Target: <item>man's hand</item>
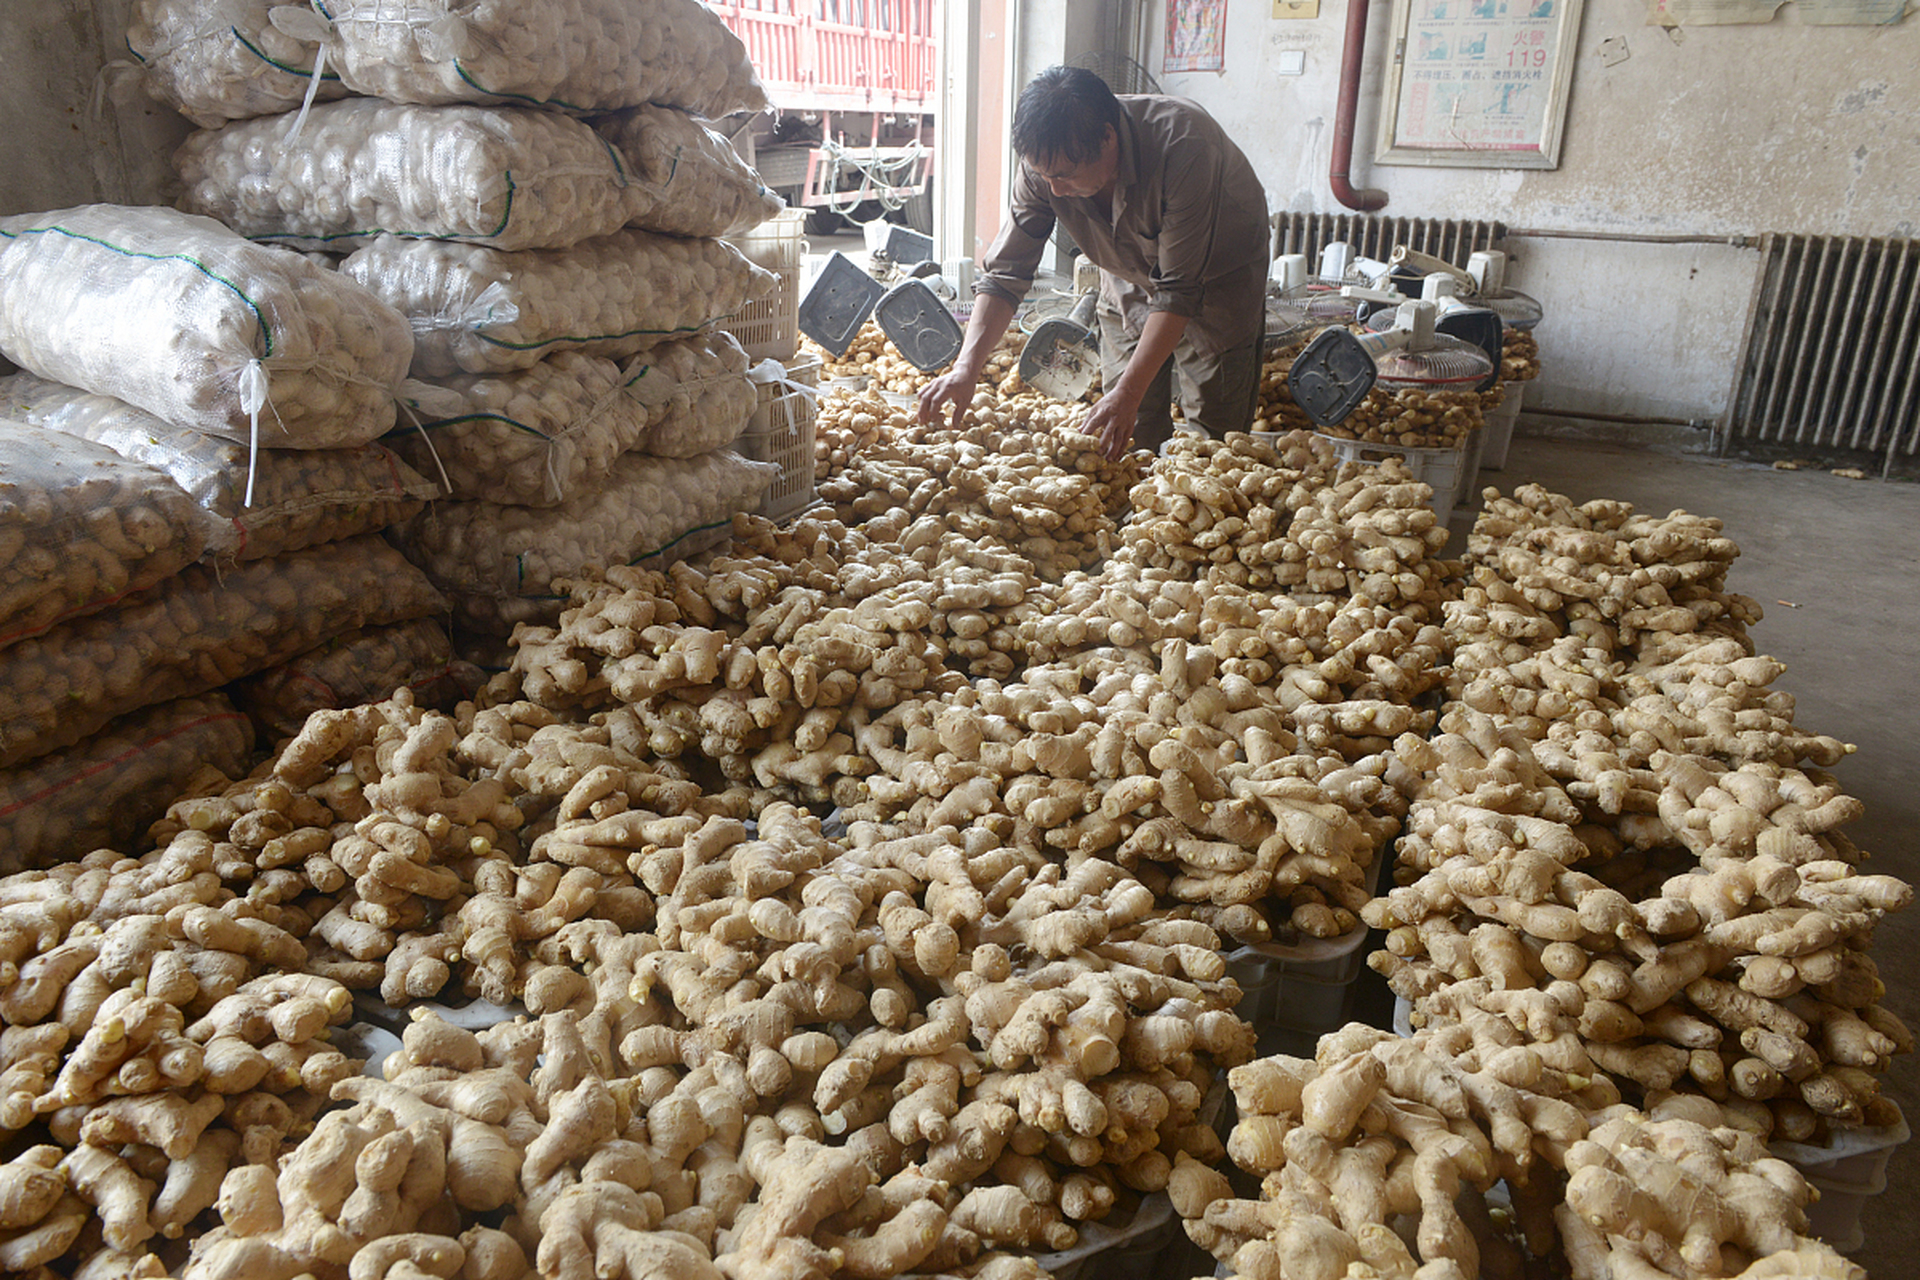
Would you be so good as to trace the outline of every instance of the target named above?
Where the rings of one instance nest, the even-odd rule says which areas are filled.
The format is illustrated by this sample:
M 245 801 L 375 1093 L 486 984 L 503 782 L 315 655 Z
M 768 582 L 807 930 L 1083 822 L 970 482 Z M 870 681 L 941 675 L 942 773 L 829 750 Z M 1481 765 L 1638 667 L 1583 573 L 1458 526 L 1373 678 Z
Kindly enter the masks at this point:
M 978 380 L 978 374 L 957 365 L 923 388 L 919 396 L 917 418 L 921 424 L 931 422 L 944 404 L 952 404 L 952 428 L 957 431 L 964 428 L 966 416 L 970 409 Z
M 982 368 L 1015 315 L 1016 303 L 988 292 L 976 295 L 960 352 L 949 369 L 925 387 L 919 395 L 917 416 L 920 423 L 931 422 L 944 404 L 952 404 L 952 425 L 956 431 L 964 428 Z
M 1131 449 L 1139 407 L 1139 398 L 1128 395 L 1117 385 L 1094 405 L 1082 430 L 1100 441 L 1104 455 L 1111 460 L 1119 460 Z

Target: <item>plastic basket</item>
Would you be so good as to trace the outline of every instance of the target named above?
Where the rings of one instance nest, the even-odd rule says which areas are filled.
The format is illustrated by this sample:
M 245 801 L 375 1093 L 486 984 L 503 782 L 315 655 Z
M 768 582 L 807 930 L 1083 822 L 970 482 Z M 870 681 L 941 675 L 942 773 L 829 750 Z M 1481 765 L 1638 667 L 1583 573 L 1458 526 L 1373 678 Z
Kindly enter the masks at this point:
M 1262 944 L 1244 946 L 1224 955 L 1228 973 L 1243 990 L 1237 1014 L 1257 1029 L 1269 1027 L 1320 1033 L 1338 1029 L 1346 1021 L 1347 997 L 1364 964 L 1367 927 L 1362 925 L 1338 937 L 1302 945 Z
M 1244 945 L 1224 954 L 1228 975 L 1241 987 L 1242 997 L 1236 1014 L 1259 1030 L 1275 1029 L 1319 1034 L 1336 1030 L 1347 1021 L 1348 996 L 1356 979 L 1365 966 L 1365 944 L 1370 929 L 1363 921 L 1347 932 L 1328 939 L 1297 935 L 1266 943 Z M 1376 849 L 1362 876 L 1371 890 L 1379 874 L 1384 850 Z
M 1521 408 L 1526 381 L 1510 381 L 1503 384 L 1505 395 L 1501 403 L 1486 413 L 1484 421 L 1485 441 L 1480 460 L 1481 469 L 1496 471 L 1504 469 L 1516 421 Z
M 1872 1193 L 1849 1190 L 1844 1184 L 1832 1184 L 1818 1176 L 1808 1176 L 1807 1181 L 1818 1193 L 1818 1199 L 1806 1207 L 1809 1234 L 1825 1242 L 1839 1253 L 1848 1254 L 1858 1250 L 1865 1244 L 1865 1231 L 1862 1216 Z
M 1443 522 L 1451 515 L 1468 480 L 1467 468 L 1474 446 L 1471 440 L 1459 448 L 1421 448 L 1373 443 L 1320 434 L 1319 438 L 1331 446 L 1341 461 L 1376 464 L 1393 457 L 1398 457 L 1417 480 L 1427 484 L 1433 492 L 1428 505 Z
M 813 503 L 817 409 L 814 393 L 809 389 L 818 385 L 821 363 L 816 356 L 789 365 L 786 381 L 761 384 L 759 401 L 749 425 L 735 443 L 735 450 L 750 460 L 778 463 L 780 471 L 762 502 L 757 514 L 778 522 L 799 514 Z
M 1146 1196 L 1122 1221 L 1117 1214 L 1104 1221 L 1078 1224 L 1080 1240 L 1073 1248 L 1055 1253 L 1035 1255 L 1034 1261 L 1056 1280 L 1158 1280 L 1161 1254 L 1184 1237 L 1181 1223 L 1164 1191 Z
M 1805 1174 L 1856 1192 L 1873 1193 L 1885 1187 L 1886 1170 L 1894 1149 L 1904 1144 L 1912 1136 L 1903 1115 L 1895 1124 L 1884 1127 L 1834 1128 L 1827 1144 L 1817 1145 L 1778 1140 L 1770 1143 L 1771 1154 L 1793 1165 Z
M 1835 1129 L 1825 1146 L 1776 1140 L 1769 1144 L 1771 1154 L 1795 1166 L 1819 1193 L 1818 1200 L 1806 1208 L 1810 1232 L 1843 1254 L 1858 1250 L 1866 1242 L 1862 1216 L 1871 1198 L 1885 1190 L 1891 1154 L 1912 1136 L 1903 1115 L 1893 1125 L 1874 1128 Z
M 1465 447 L 1465 456 L 1455 494 L 1455 505 L 1452 509 L 1454 516 L 1472 521 L 1480 503 L 1479 475 L 1487 434 L 1484 427 L 1470 432 Z
M 723 327 L 738 340 L 752 359 L 790 360 L 797 351 L 799 338 L 800 279 L 807 246 L 802 236 L 805 215 L 802 210 L 788 208 L 754 229 L 727 238 L 751 261 L 777 275 L 777 286 L 769 297 L 749 302 Z

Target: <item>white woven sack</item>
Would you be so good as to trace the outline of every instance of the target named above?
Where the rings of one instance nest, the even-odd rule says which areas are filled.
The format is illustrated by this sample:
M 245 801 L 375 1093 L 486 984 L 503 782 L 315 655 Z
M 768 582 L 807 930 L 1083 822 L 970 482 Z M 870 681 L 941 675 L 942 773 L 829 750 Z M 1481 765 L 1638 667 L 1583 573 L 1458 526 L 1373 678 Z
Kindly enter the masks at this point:
M 313 77 L 318 44 L 279 29 L 268 15 L 283 0 L 133 0 L 126 42 L 144 70 L 143 86 L 152 98 L 173 108 L 203 128 L 217 127 L 224 122 L 290 111 L 300 106 L 311 88 L 317 101 L 336 100 L 349 92 L 322 62 L 318 84 Z
M 338 449 L 250 451 L 242 444 L 168 426 L 154 415 L 117 400 L 21 373 L 0 378 L 0 413 L 48 430 L 100 444 L 121 457 L 161 472 L 218 521 L 219 529 L 207 550 L 227 559 L 250 561 L 374 531 L 411 516 L 442 490 L 378 443 Z
M 767 107 L 767 97 L 739 38 L 699 0 L 328 0 L 326 12 L 333 22 L 329 46 L 345 82 L 359 92 L 397 102 L 536 105 L 584 115 L 658 101 L 714 118 Z
M 691 115 L 673 108 L 649 104 L 594 119 L 593 128 L 621 150 L 638 187 L 649 199 L 648 207 L 632 216 L 632 225 L 673 235 L 703 237 L 724 236 L 746 231 L 766 221 L 785 207 L 784 201 L 764 184 L 724 137 Z
M 748 261 L 735 247 L 721 240 L 677 238 L 628 229 L 555 251 L 506 252 L 482 246 L 385 237 L 347 257 L 339 269 L 411 319 L 415 335 L 414 374 L 423 378 L 528 368 L 554 351 L 573 350 L 620 359 L 670 339 L 687 336 L 773 292 L 778 277 Z
M 171 803 L 190 791 L 196 777 L 211 768 L 234 778 L 246 774 L 255 736 L 247 718 L 220 692 L 150 706 L 118 719 L 79 744 L 0 771 L 0 874 L 71 863 L 81 850 L 130 849 L 150 823 L 162 816 Z
M 398 388 L 411 361 L 413 339 L 407 320 L 360 285 L 298 256 L 249 242 L 213 220 L 162 207 L 93 206 L 0 219 L 0 352 L 23 368 L 60 383 L 127 401 L 175 425 L 265 448 L 332 448 L 364 444 L 385 433 L 395 421 Z
M 192 563 L 225 530 L 163 474 L 90 442 L 49 433 L 29 424 L 0 417 L 0 649 L 67 620 L 109 608 L 130 593 L 159 583 Z
M 420 431 L 400 428 L 388 442 L 413 465 L 430 471 L 437 463 L 447 476 L 451 497 L 530 506 L 555 506 L 606 475 L 618 457 L 630 449 L 648 428 L 649 413 L 630 385 L 640 374 L 627 375 L 612 359 L 562 351 L 525 370 L 498 375 L 460 375 L 434 383 L 416 382 L 410 386 L 435 388 L 430 409 L 423 400 Z
M 720 331 L 656 345 L 626 365 L 627 384 L 632 396 L 645 406 L 648 425 L 634 446 L 637 451 L 664 457 L 691 457 L 730 445 L 744 431 L 756 407 L 759 393 L 748 375 L 749 358 L 734 336 Z
M 393 532 L 393 542 L 443 590 L 509 597 L 551 594 L 554 581 L 593 568 L 628 563 L 654 553 L 692 530 L 729 521 L 734 513 L 752 510 L 778 474 L 778 466 L 748 461 L 723 449 L 688 459 L 669 459 L 629 453 L 618 460 L 605 483 L 555 508 L 504 506 L 488 502 L 440 502 Z
M 226 568 L 194 565 L 108 610 L 62 624 L 0 651 L 0 769 L 85 739 L 115 717 L 166 699 L 197 695 L 294 658 L 347 630 L 428 616 L 445 610 L 446 601 L 377 534 Z
M 468 241 L 506 249 L 560 248 L 625 226 L 641 194 L 634 189 L 620 155 L 581 120 L 528 108 L 434 107 L 401 105 L 360 98 L 315 106 L 289 142 L 298 116 L 286 115 L 236 123 L 190 135 L 174 156 L 186 189 L 182 207 L 217 218 L 245 236 L 298 248 L 347 252 L 384 234 Z

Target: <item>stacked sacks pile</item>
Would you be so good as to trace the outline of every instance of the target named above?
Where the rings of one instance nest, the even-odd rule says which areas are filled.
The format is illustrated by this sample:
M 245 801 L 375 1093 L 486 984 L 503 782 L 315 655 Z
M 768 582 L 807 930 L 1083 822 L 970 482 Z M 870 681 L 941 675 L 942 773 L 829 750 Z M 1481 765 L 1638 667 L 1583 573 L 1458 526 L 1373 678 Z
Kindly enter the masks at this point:
M 720 237 L 755 226 L 782 206 L 702 118 L 764 106 L 764 95 L 736 37 L 696 0 L 461 7 L 432 2 L 340 4 L 315 13 L 211 0 L 143 0 L 129 40 L 148 65 L 150 90 L 208 125 L 176 154 L 188 206 L 259 240 L 347 258 L 338 268 L 409 318 L 417 337 L 406 417 L 392 444 L 416 467 L 446 482 L 452 500 L 416 519 L 396 542 L 453 597 L 460 621 L 472 631 L 504 637 L 515 621 L 556 617 L 558 602 L 545 575 L 501 577 L 498 558 L 567 556 L 565 571 L 651 556 L 753 504 L 770 477 L 720 452 L 744 429 L 755 402 L 741 350 L 708 328 L 775 283 Z M 262 26 L 319 85 L 332 73 L 349 94 L 309 103 L 247 83 L 242 45 Z M 580 528 L 609 512 L 623 529 L 598 541 Z M 474 526 L 512 527 L 513 546 L 468 536 Z
M 9 602 L 0 747 L 12 855 L 27 864 L 136 828 L 206 760 L 231 766 L 243 759 L 252 737 L 229 703 L 205 699 L 228 682 L 289 660 L 352 629 L 422 618 L 445 609 L 434 589 L 374 534 L 384 523 L 417 510 L 431 488 L 372 440 L 389 427 L 412 340 L 404 319 L 355 284 L 292 255 L 251 244 L 213 222 L 163 209 L 96 206 L 8 219 L 0 229 L 0 351 L 28 372 L 5 379 L 0 396 L 20 425 L 9 430 L 11 560 L 32 592 Z
M 93 395 L 23 373 L 0 379 L 0 411 L 27 423 L 106 446 L 128 460 L 158 469 L 218 521 L 208 551 L 222 565 L 261 561 L 381 531 L 418 513 L 440 490 L 381 443 L 321 449 L 260 449 L 212 436 L 170 430 L 162 419 L 110 397 Z M 425 697 L 444 695 L 435 684 L 451 674 L 451 646 L 444 617 L 432 616 L 355 628 L 228 689 L 261 735 L 283 736 L 294 731 L 308 710 L 377 698 L 402 685 L 414 686 Z

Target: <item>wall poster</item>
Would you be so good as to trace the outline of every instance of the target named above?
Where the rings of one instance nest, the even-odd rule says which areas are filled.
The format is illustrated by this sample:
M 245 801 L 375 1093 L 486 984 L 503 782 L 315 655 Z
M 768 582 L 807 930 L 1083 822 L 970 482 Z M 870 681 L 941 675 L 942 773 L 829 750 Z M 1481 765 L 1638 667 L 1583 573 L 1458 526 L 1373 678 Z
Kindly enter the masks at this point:
M 1224 59 L 1227 0 L 1168 0 L 1166 7 L 1167 25 L 1164 48 L 1163 73 L 1223 71 Z
M 1375 163 L 1463 167 L 1551 169 L 1557 164 L 1583 0 L 1395 0 L 1391 49 Z

